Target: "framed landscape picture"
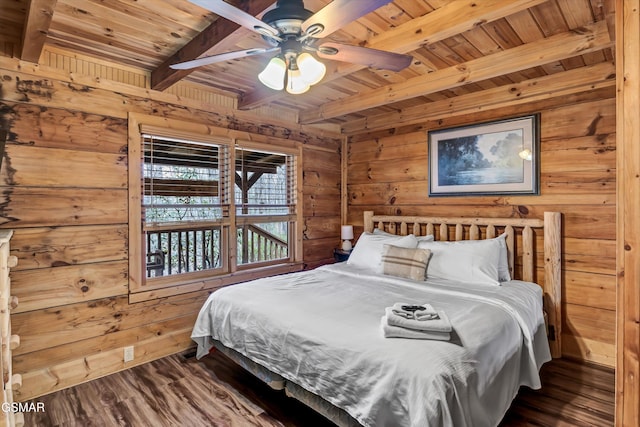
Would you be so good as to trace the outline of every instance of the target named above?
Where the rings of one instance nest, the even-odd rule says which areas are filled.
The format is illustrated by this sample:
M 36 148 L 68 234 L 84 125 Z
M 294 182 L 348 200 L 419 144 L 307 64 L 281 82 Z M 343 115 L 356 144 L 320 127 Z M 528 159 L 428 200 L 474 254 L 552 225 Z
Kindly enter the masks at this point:
M 539 114 L 471 125 L 428 132 L 429 172 L 429 196 L 493 195 L 510 194 L 539 194 Z

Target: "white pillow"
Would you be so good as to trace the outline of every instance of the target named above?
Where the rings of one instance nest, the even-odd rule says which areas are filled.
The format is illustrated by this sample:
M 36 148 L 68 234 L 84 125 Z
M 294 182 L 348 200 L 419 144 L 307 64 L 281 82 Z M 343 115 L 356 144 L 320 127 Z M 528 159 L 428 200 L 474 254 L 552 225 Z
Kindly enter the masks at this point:
M 406 248 L 416 248 L 418 244 L 416 237 L 411 234 L 406 236 L 382 235 L 364 232 L 359 238 L 355 246 L 348 259 L 347 264 L 368 269 L 378 273 L 382 272 L 381 260 L 385 244 Z
M 506 242 L 506 238 L 507 234 L 504 233 L 494 239 L 488 239 L 491 240 L 497 240 L 500 245 L 500 251 L 498 269 L 498 276 L 500 282 L 506 282 L 511 281 L 509 266 L 508 254 L 508 250 Z
M 395 237 L 398 236 L 384 231 L 374 227 L 373 234 L 378 235 L 391 236 Z M 415 236 L 418 241 L 434 241 L 434 236 L 432 235 L 427 235 L 423 236 Z
M 451 242 L 447 241 L 419 242 L 418 247 L 431 250 L 432 254 L 427 270 L 427 277 L 446 279 L 465 283 L 482 284 L 500 286 L 499 273 L 499 261 L 501 256 L 500 239 L 495 239 L 457 241 Z

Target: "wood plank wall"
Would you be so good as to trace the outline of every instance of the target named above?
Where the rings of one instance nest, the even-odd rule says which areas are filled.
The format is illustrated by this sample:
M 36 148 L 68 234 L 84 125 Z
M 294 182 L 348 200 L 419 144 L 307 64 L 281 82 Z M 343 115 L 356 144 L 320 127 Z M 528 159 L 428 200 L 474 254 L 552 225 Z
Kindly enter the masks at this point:
M 347 178 L 348 222 L 362 226 L 362 212 L 369 209 L 383 214 L 542 217 L 544 211 L 550 210 L 563 212 L 563 261 L 562 268 L 563 290 L 563 354 L 610 366 L 615 364 L 616 282 L 616 155 L 615 89 L 609 88 L 591 92 L 561 97 L 515 107 L 503 108 L 477 114 L 443 118 L 405 127 L 352 135 L 348 147 Z M 428 198 L 427 131 L 528 114 L 541 112 L 541 195 L 525 196 Z
M 340 210 L 340 137 L 296 125 L 287 126 L 256 116 L 252 119 L 244 112 L 241 119 L 206 103 L 174 104 L 164 101 L 169 95 L 150 92 L 147 98 L 137 96 L 138 92 L 120 83 L 101 81 L 94 86 L 76 84 L 40 70 L 32 75 L 17 70 L 8 59 L 0 62 L 0 128 L 8 131 L 6 151 L 0 172 L 0 228 L 13 228 L 12 252 L 19 257 L 18 267 L 12 271 L 12 288 L 20 300 L 19 308 L 12 315 L 13 331 L 21 336 L 21 344 L 14 354 L 14 371 L 23 375 L 23 387 L 16 392 L 16 400 L 25 400 L 111 373 L 188 348 L 191 344 L 189 336 L 197 312 L 210 292 L 202 291 L 138 303 L 129 303 L 128 293 L 127 192 L 127 112 L 132 111 L 293 139 L 303 144 L 305 240 L 303 250 L 308 264 L 318 264 L 332 260 L 332 250 L 339 242 Z M 123 364 L 123 346 L 135 345 L 135 361 Z
M 640 0 L 616 0 L 616 74 L 625 77 L 617 79 L 617 145 L 619 152 L 617 164 L 618 174 L 617 200 L 618 204 L 617 231 L 618 238 L 617 245 L 618 262 L 617 267 L 618 289 L 617 322 L 616 426 L 640 426 L 640 330 L 640 185 L 639 179 L 640 173 Z

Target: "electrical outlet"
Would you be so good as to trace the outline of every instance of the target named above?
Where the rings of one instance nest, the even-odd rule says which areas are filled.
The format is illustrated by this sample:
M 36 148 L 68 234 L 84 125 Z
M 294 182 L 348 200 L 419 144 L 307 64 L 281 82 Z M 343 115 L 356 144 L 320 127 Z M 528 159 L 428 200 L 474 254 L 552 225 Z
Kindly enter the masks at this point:
M 124 348 L 124 362 L 128 362 L 133 361 L 134 357 L 134 347 L 132 346 L 128 346 Z

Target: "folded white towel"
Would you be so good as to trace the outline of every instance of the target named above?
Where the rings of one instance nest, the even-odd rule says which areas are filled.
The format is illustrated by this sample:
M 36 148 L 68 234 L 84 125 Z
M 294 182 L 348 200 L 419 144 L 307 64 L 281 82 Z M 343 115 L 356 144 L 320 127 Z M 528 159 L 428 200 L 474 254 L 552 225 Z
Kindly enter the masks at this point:
M 430 304 L 421 304 L 399 303 L 395 303 L 391 308 L 392 312 L 396 315 L 407 319 L 426 320 L 433 318 L 437 313 Z M 413 305 L 419 305 L 425 308 L 422 310 L 416 311 L 412 310 L 406 310 L 402 307 Z
M 398 338 L 423 339 L 445 341 L 450 340 L 450 333 L 446 332 L 422 331 L 413 330 L 395 326 L 392 326 L 387 323 L 387 315 L 381 317 L 381 326 L 384 338 Z
M 438 317 L 428 320 L 417 320 L 397 315 L 394 311 L 392 307 L 387 307 L 385 310 L 385 317 L 388 325 L 420 331 L 440 332 L 449 333 L 452 331 L 452 327 L 448 317 L 444 311 L 438 311 L 433 313 L 437 313 Z
M 437 311 L 436 311 L 428 304 L 426 304 L 427 309 L 414 312 L 414 319 L 418 321 L 422 321 L 438 319 L 439 315 Z

